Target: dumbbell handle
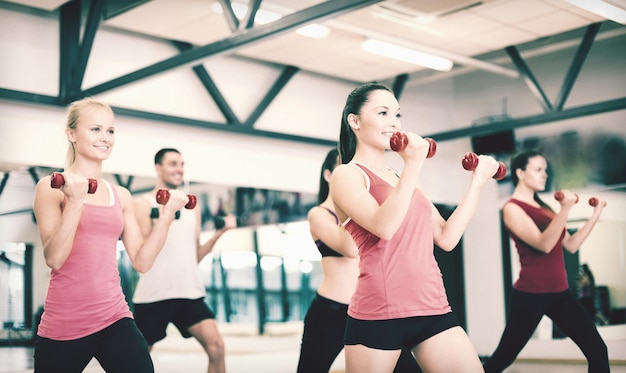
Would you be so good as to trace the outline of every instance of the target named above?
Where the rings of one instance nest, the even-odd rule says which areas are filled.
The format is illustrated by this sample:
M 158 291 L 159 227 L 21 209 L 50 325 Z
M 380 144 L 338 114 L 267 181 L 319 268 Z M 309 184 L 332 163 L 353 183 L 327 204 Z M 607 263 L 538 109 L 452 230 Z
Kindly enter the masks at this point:
M 170 196 L 170 194 L 169 190 L 165 189 L 159 189 L 156 195 L 156 199 L 157 203 L 161 205 L 165 205 L 168 201 Z M 189 200 L 185 206 L 186 209 L 194 209 L 197 203 L 197 198 L 195 195 L 191 194 L 187 194 L 187 196 Z
M 51 175 L 50 179 L 51 187 L 55 189 L 59 188 L 65 184 L 65 181 L 62 173 L 57 172 L 53 172 Z M 88 192 L 89 194 L 93 194 L 96 192 L 97 188 L 97 180 L 95 179 L 89 178 L 88 181 Z
M 563 192 L 559 190 L 560 191 L 556 191 L 554 195 L 555 200 L 559 201 L 559 202 L 563 200 L 564 196 L 564 194 Z M 575 204 L 576 203 L 578 203 L 579 199 L 579 198 L 578 194 L 575 194 L 576 198 Z M 591 201 L 590 199 L 590 203 L 591 205 Z M 597 204 L 597 201 L 596 202 Z
M 593 207 L 597 206 L 600 200 L 596 197 L 592 197 L 588 200 L 588 204 Z M 557 201 L 562 201 L 564 197 L 564 193 L 562 191 L 559 191 L 555 192 L 554 197 Z M 576 193 L 576 202 L 574 203 L 578 203 L 579 197 Z M 603 204 L 606 205 L 606 202 Z
M 467 152 L 464 156 L 462 160 L 462 165 L 465 170 L 472 171 L 477 167 L 479 160 L 478 155 L 472 152 Z M 506 175 L 507 171 L 507 167 L 503 162 L 499 162 L 498 168 L 496 172 L 492 177 L 498 181 L 503 179 Z
M 408 138 L 406 134 L 402 132 L 395 132 L 390 139 L 390 147 L 393 151 L 400 152 L 404 150 L 408 144 Z M 431 138 L 425 138 L 423 139 L 429 142 L 429 148 L 427 158 L 431 158 L 435 155 L 437 146 L 436 141 Z

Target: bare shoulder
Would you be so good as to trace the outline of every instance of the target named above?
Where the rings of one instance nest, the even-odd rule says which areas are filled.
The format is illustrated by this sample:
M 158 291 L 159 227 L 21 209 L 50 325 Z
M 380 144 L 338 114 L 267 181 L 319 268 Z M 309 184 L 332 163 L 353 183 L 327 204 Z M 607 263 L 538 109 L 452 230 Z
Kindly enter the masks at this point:
M 120 197 L 121 198 L 132 199 L 132 197 L 129 190 L 122 186 L 118 185 L 114 185 L 115 189 L 116 187 L 116 191 Z
M 57 199 L 59 202 L 63 200 L 63 192 L 59 189 L 55 189 L 51 187 L 50 181 L 51 177 L 49 175 L 41 178 L 37 183 L 35 189 L 35 202 L 43 200 L 50 201 Z
M 331 185 L 334 181 L 336 184 L 338 179 L 342 183 L 350 180 L 358 180 L 357 177 L 361 179 L 363 178 L 363 172 L 357 166 L 348 164 L 342 164 L 334 169 L 332 173 L 331 180 Z
M 129 190 L 124 187 L 117 185 L 112 186 L 114 187 L 118 195 L 123 206 L 124 207 L 126 207 L 132 204 L 132 197 L 129 191 Z
M 523 209 L 515 203 L 509 201 L 504 204 L 502 208 L 503 214 L 508 215 L 516 214 L 520 213 L 524 213 Z
M 332 216 L 325 209 L 318 205 L 314 206 L 310 209 L 309 210 L 307 214 L 307 218 L 309 222 L 320 219 L 321 217 L 325 217 L 325 215 Z
M 51 176 L 47 175 L 38 180 L 36 184 L 36 191 L 39 192 L 44 192 L 50 189 L 52 189 L 50 183 Z

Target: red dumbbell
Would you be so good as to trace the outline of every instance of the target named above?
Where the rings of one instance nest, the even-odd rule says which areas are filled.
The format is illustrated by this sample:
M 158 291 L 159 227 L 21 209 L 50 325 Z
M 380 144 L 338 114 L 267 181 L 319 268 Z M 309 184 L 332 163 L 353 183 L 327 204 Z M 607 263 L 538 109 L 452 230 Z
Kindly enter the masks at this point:
M 479 160 L 478 155 L 472 152 L 467 152 L 464 156 L 462 160 L 462 165 L 465 170 L 472 171 L 477 167 Z M 499 166 L 496 172 L 492 177 L 496 180 L 502 180 L 506 176 L 507 170 L 506 166 L 503 162 L 499 162 Z
M 157 203 L 161 205 L 165 205 L 168 201 L 170 196 L 170 194 L 169 190 L 165 189 L 159 189 L 156 195 L 156 199 Z M 186 209 L 194 209 L 197 203 L 197 198 L 196 196 L 192 194 L 188 194 L 187 196 L 189 200 L 185 206 Z
M 53 172 L 50 179 L 51 187 L 57 189 L 64 185 L 65 184 L 65 180 L 64 179 L 63 174 L 62 174 L 58 172 Z M 89 178 L 88 181 L 88 192 L 89 194 L 93 194 L 96 192 L 97 188 L 97 181 L 98 180 Z
M 599 199 L 596 197 L 591 197 L 588 202 L 590 206 L 595 207 L 599 204 Z M 606 206 L 606 202 L 604 202 L 603 206 Z
M 405 133 L 399 132 L 395 132 L 390 138 L 390 147 L 393 151 L 400 152 L 404 150 L 408 144 L 408 138 Z M 435 155 L 437 146 L 436 142 L 431 138 L 425 138 L 423 139 L 429 142 L 429 148 L 427 158 L 431 158 Z
M 560 191 L 556 191 L 554 195 L 555 200 L 559 201 L 559 202 L 563 200 L 564 196 L 564 194 L 563 192 L 559 190 Z M 575 194 L 576 198 L 575 204 L 576 203 L 578 203 L 579 199 L 579 198 L 578 194 Z M 589 203 L 591 204 L 591 199 Z M 596 203 L 597 205 L 597 201 L 596 199 Z

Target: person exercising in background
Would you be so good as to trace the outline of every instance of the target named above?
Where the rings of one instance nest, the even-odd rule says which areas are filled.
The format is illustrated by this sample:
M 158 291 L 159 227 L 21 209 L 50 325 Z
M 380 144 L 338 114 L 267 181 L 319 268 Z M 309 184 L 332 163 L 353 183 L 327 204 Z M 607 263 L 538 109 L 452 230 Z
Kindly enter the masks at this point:
M 202 281 L 198 264 L 207 254 L 211 253 L 217 240 L 228 230 L 236 227 L 236 218 L 231 215 L 224 217 L 224 226 L 216 231 L 205 243 L 200 243 L 201 221 L 200 209 L 181 209 L 169 228 L 167 240 L 150 270 L 140 275 L 133 297 L 135 319 L 150 348 L 157 342 L 165 338 L 167 326 L 171 322 L 177 327 L 183 337 L 188 338 L 192 336 L 198 341 L 206 352 L 209 360 L 208 373 L 225 373 L 225 349 L 223 340 L 217 326 L 214 313 L 205 302 L 206 290 Z M 135 198 L 135 212 L 141 230 L 146 237 L 155 227 L 154 222 L 161 209 L 156 202 L 156 194 L 159 189 L 175 190 L 183 184 L 184 162 L 181 152 L 172 148 L 163 148 L 156 153 L 154 159 L 157 180 L 155 189 L 148 194 Z
M 359 273 L 358 268 L 358 250 L 350 235 L 341 227 L 334 211 L 333 201 L 329 194 L 329 183 L 333 170 L 339 165 L 339 153 L 336 147 L 328 152 L 321 169 L 318 197 L 318 205 L 310 209 L 307 215 L 311 236 L 322 255 L 321 264 L 323 275 L 322 281 L 304 319 L 304 328 L 298 365 L 296 373 L 327 373 L 344 346 L 343 340 L 347 317 L 348 304 L 356 286 Z M 410 351 L 404 348 L 394 371 L 398 373 L 416 373 L 421 371 Z
M 610 372 L 607 348 L 595 325 L 593 318 L 577 300 L 569 289 L 564 259 L 563 249 L 575 254 L 597 223 L 606 201 L 600 200 L 595 207 L 589 220 L 571 236 L 566 229 L 568 215 L 578 198 L 574 193 L 563 191 L 559 212 L 553 211 L 536 193 L 545 189 L 547 178 L 547 161 L 541 153 L 534 151 L 525 151 L 515 156 L 511 162 L 511 172 L 514 191 L 510 199 L 503 205 L 502 214 L 505 227 L 515 244 L 519 254 L 521 267 L 518 280 L 514 284 L 510 300 L 510 309 L 506 326 L 494 354 L 484 362 L 485 373 L 499 373 L 511 365 L 533 334 L 543 315 L 550 317 L 559 328 L 576 343 L 587 359 L 589 372 L 597 373 Z

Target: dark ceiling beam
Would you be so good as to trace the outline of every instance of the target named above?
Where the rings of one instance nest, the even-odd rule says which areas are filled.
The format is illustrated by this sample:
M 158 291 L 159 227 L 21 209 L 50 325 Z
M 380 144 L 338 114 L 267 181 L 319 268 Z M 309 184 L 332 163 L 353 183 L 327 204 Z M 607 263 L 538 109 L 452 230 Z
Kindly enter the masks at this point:
M 9 170 L 3 173 L 2 181 L 1 179 L 0 184 L 0 196 L 1 196 L 4 189 L 9 178 L 10 174 Z
M 316 145 L 331 146 L 336 146 L 337 142 L 318 138 L 314 138 L 261 130 L 257 130 L 251 127 L 243 126 L 233 126 L 212 122 L 166 115 L 118 107 L 113 107 L 113 110 L 117 116 L 126 116 L 175 124 L 179 124 L 188 126 L 232 133 L 238 135 L 262 137 L 277 140 L 291 141 Z
M 244 125 L 248 127 L 253 127 L 256 122 L 271 103 L 278 94 L 284 87 L 287 83 L 300 69 L 296 67 L 292 66 L 286 66 L 277 80 L 250 116 L 246 121 Z
M 250 0 L 249 3 L 247 10 L 247 13 L 242 23 L 243 24 L 245 29 L 249 29 L 253 27 L 257 13 L 260 7 L 261 1 L 262 0 Z
M 223 12 L 223 14 L 230 29 L 234 34 L 239 28 L 239 21 L 234 12 L 232 8 L 232 4 L 230 0 L 219 0 L 219 2 Z
M 59 32 L 60 58 L 59 65 L 60 69 L 59 74 L 59 90 L 58 95 L 64 103 L 72 91 L 73 68 L 77 59 L 80 42 L 81 5 L 80 0 L 73 0 L 62 5 L 60 9 L 59 24 L 60 29 Z
M 6 216 L 18 214 L 32 213 L 34 210 L 31 208 L 26 208 L 28 209 L 23 209 L 10 211 L 6 212 L 0 213 L 0 216 Z
M 134 178 L 133 175 L 129 175 L 126 180 L 126 181 L 123 180 L 123 176 L 119 174 L 115 173 L 117 174 L 114 174 L 114 179 L 115 177 L 117 184 L 129 190 L 131 190 L 131 186 Z
M 526 83 L 532 93 L 543 108 L 544 112 L 548 112 L 552 110 L 552 106 L 550 101 L 542 89 L 539 83 L 532 73 L 528 66 L 526 64 L 516 47 L 510 46 L 505 48 L 506 53 L 507 53 Z
M 224 117 L 228 125 L 241 125 L 241 122 L 223 96 L 206 69 L 201 64 L 193 67 L 194 72 L 210 95 L 213 99 L 218 108 Z
M 399 100 L 403 92 L 405 85 L 409 78 L 409 74 L 403 74 L 396 76 L 392 84 L 392 90 L 397 99 Z
M 104 14 L 104 20 L 109 19 L 120 15 L 133 9 L 138 6 L 153 0 L 106 0 L 106 8 Z
M 595 38 L 600 28 L 601 24 L 599 23 L 594 23 L 589 26 L 585 34 L 569 69 L 554 106 L 554 110 L 561 110 L 563 107 L 579 74 L 583 64 L 593 44 Z
M 482 136 L 509 130 L 530 126 L 543 124 L 593 115 L 626 109 L 626 97 L 595 103 L 583 105 L 558 111 L 553 111 L 543 114 L 510 120 L 495 122 L 488 124 L 476 126 L 472 126 L 459 129 L 426 135 L 438 141 L 442 141 L 475 136 Z
M 4 88 L 0 88 L 0 98 L 5 99 L 36 104 L 43 104 L 57 106 L 63 106 L 65 103 L 58 97 L 38 94 L 20 91 L 13 90 Z
M 207 91 L 212 98 L 228 124 L 233 125 L 241 125 L 241 122 L 236 115 L 226 100 L 221 93 L 219 89 L 210 76 L 203 64 L 194 65 L 192 69 Z M 190 43 L 175 42 L 174 43 L 180 51 L 185 51 L 190 49 L 193 47 Z
M 98 30 L 103 16 L 106 0 L 92 0 L 86 23 L 78 53 L 78 58 L 73 65 L 72 74 L 70 82 L 71 91 L 79 90 L 82 85 L 86 68 L 96 34 Z
M 233 51 L 245 45 L 257 42 L 315 21 L 320 21 L 382 1 L 380 0 L 334 0 L 327 1 L 286 16 L 276 21 L 236 33 L 229 37 L 213 43 L 181 53 L 173 57 L 90 88 L 83 91 L 74 93 L 75 98 L 99 94 L 122 86 L 166 71 L 183 65 L 192 63 L 205 58 Z

